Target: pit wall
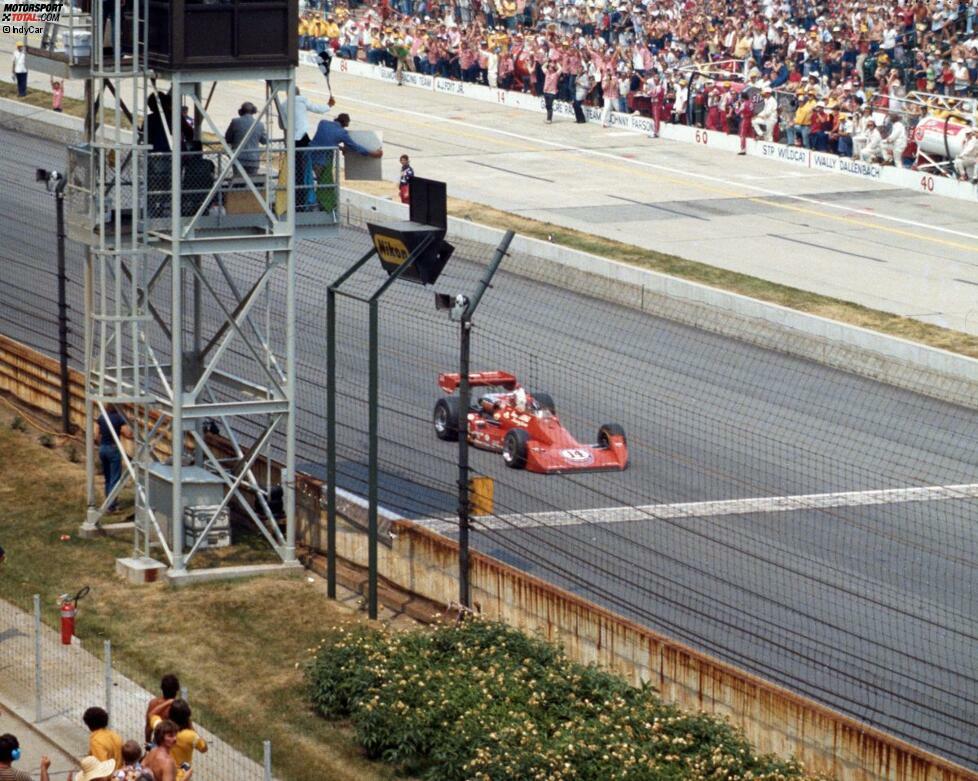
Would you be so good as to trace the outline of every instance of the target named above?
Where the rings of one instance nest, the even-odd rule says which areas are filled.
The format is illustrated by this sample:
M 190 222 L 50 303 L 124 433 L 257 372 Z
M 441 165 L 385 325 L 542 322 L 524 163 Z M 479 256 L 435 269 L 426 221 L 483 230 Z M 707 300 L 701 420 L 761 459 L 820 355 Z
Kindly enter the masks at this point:
M 502 268 L 517 275 L 632 308 L 690 326 L 819 363 L 951 403 L 978 409 L 978 360 L 813 315 L 532 238 L 516 236 Z M 82 120 L 0 98 L 0 124 L 51 140 L 69 144 L 81 138 Z M 408 211 L 405 205 L 343 188 L 342 205 L 345 220 L 353 224 L 407 218 Z M 504 233 L 500 230 L 449 216 L 448 238 L 483 245 L 477 257 L 489 258 Z
M 885 184 L 930 195 L 939 195 L 973 202 L 978 200 L 978 186 L 949 177 L 935 176 L 925 172 L 866 163 L 831 154 L 752 139 L 747 139 L 746 155 L 775 160 L 782 163 L 831 175 Z M 545 110 L 543 98 L 524 93 L 505 90 L 417 73 L 403 72 L 404 86 L 542 114 Z M 674 125 L 663 122 L 660 126 L 660 138 L 736 153 L 740 148 L 739 136 L 682 125 Z M 396 83 L 394 71 L 384 66 L 334 57 L 333 66 L 337 71 L 364 78 Z M 651 131 L 651 118 L 612 111 L 609 122 L 612 128 L 648 135 Z M 554 112 L 557 117 L 574 118 L 571 103 L 555 101 Z M 300 65 L 319 67 L 314 52 L 301 51 Z M 600 122 L 601 110 L 594 107 L 583 107 L 589 122 Z
M 824 773 L 842 781 L 978 781 L 978 775 L 842 715 L 823 706 L 657 634 L 588 601 L 480 553 L 471 552 L 470 582 L 473 605 L 480 614 L 562 643 L 572 659 L 613 669 L 634 683 L 651 682 L 663 699 L 688 710 L 701 710 L 728 718 L 743 730 L 759 751 L 800 758 L 810 771 Z M 458 544 L 408 521 L 390 522 L 390 539 L 379 547 L 379 574 L 404 590 L 447 605 L 458 596 Z M 60 415 L 60 384 L 57 361 L 6 337 L 0 336 L 0 388 L 24 403 L 54 416 Z M 324 552 L 326 518 L 321 499 L 323 482 L 299 473 L 296 480 L 297 541 L 313 551 Z M 367 562 L 367 536 L 342 523 L 337 535 L 337 557 L 363 567 Z M 70 371 L 72 420 L 81 426 L 84 416 L 83 381 L 80 373 Z M 339 510 L 358 521 L 366 513 L 355 497 L 339 498 Z M 273 474 L 280 472 L 280 465 L 272 463 Z M 217 446 L 220 438 L 208 439 Z
M 501 268 L 509 273 L 638 310 L 682 324 L 808 360 L 954 404 L 978 409 L 978 360 L 966 356 L 799 311 L 537 239 L 516 235 Z M 343 188 L 344 221 L 352 225 L 408 219 L 407 205 Z M 447 236 L 451 241 L 483 245 L 476 250 L 467 246 L 467 257 L 489 259 L 505 231 L 449 216 Z

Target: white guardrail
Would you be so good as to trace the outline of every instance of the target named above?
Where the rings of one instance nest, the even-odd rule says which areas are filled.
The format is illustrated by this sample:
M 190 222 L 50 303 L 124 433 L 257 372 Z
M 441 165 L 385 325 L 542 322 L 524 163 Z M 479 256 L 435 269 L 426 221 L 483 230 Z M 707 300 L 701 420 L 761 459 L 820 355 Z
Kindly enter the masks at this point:
M 829 174 L 858 178 L 924 193 L 971 201 L 978 200 L 978 186 L 952 178 L 907 169 L 865 163 L 831 154 L 752 139 L 747 140 L 747 155 L 771 159 Z M 402 75 L 405 86 L 541 113 L 545 110 L 542 97 L 405 71 Z M 662 123 L 659 134 L 664 139 L 700 145 L 733 153 L 739 151 L 740 141 L 738 136 L 681 125 Z M 333 69 L 356 76 L 395 83 L 395 71 L 386 67 L 336 57 L 333 61 Z M 649 117 L 612 112 L 610 120 L 611 127 L 648 134 L 652 126 Z M 556 101 L 554 113 L 559 116 L 574 117 L 570 103 Z M 318 58 L 314 52 L 301 51 L 300 64 L 318 67 Z M 600 121 L 600 108 L 583 107 L 589 121 Z

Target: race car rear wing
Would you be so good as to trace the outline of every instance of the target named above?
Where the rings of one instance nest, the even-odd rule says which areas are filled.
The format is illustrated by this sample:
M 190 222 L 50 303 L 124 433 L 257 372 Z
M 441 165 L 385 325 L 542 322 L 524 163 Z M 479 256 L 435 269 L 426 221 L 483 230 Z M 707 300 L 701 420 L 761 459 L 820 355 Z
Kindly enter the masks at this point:
M 469 373 L 469 387 L 499 386 L 508 391 L 515 390 L 518 384 L 516 376 L 512 373 L 499 371 Z M 462 376 L 458 373 L 443 373 L 438 375 L 438 386 L 447 393 L 454 393 L 458 388 Z

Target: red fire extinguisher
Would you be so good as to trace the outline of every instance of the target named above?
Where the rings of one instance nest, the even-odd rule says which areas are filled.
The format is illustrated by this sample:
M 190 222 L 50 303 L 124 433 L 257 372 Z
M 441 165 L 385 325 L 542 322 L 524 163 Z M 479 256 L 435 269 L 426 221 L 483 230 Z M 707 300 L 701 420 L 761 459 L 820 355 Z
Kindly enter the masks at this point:
M 57 602 L 60 608 L 61 643 L 65 645 L 70 645 L 74 634 L 77 605 L 78 601 L 89 593 L 90 587 L 86 585 L 73 596 L 66 594 L 59 595 Z

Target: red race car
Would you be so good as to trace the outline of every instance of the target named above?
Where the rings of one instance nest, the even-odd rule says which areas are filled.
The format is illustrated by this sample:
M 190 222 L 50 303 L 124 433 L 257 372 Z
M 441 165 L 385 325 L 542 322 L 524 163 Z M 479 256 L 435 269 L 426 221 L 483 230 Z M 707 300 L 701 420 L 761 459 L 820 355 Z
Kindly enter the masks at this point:
M 546 474 L 556 474 L 575 471 L 625 470 L 628 466 L 629 460 L 625 434 L 621 426 L 614 424 L 601 425 L 597 435 L 597 444 L 581 444 L 562 426 L 556 414 L 553 399 L 546 393 L 528 393 L 510 372 L 493 371 L 469 374 L 473 402 L 467 413 L 467 431 L 470 444 L 483 449 L 501 453 L 508 467 Z M 450 395 L 438 400 L 434 408 L 433 425 L 438 439 L 457 442 L 461 427 L 461 413 L 458 396 Z M 447 394 L 455 394 L 460 382 L 460 374 L 439 374 L 438 384 Z

